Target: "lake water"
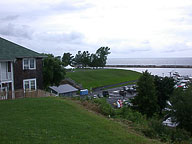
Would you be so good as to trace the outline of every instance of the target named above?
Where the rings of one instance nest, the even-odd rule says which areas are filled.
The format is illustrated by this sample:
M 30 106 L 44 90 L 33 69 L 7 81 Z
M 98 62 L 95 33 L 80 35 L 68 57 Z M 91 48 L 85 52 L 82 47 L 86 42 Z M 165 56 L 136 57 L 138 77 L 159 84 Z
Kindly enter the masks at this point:
M 149 70 L 147 71 L 149 72 L 153 75 L 164 76 L 162 77 L 166 76 L 170 76 L 171 75 L 172 77 L 173 73 L 177 72 L 182 76 L 188 76 L 192 77 L 192 69 L 190 68 L 115 68 L 118 69 L 132 70 L 134 71 L 141 72 L 141 73 L 145 71 L 145 70 Z
M 192 58 L 108 58 L 107 63 L 107 65 L 192 65 Z
M 107 62 L 107 65 L 192 65 L 192 58 L 109 58 Z M 174 72 L 178 72 L 179 74 L 183 76 L 187 76 L 187 75 L 191 77 L 192 75 L 192 68 L 117 68 L 117 69 L 134 70 L 132 71 L 142 72 L 146 70 L 148 70 L 152 75 L 165 76 L 169 76 L 173 74 Z

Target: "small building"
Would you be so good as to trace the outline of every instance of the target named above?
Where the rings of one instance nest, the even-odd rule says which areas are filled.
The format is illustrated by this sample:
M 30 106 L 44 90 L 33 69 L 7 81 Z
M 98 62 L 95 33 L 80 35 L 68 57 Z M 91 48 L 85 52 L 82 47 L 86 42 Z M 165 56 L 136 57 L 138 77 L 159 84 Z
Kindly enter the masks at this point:
M 51 91 L 51 93 L 53 93 L 59 96 L 71 96 L 69 97 L 76 95 L 76 94 L 78 90 L 79 89 L 77 89 L 74 87 L 68 84 L 63 84 L 61 85 L 57 86 L 59 87 L 55 86 L 51 86 L 49 87 Z

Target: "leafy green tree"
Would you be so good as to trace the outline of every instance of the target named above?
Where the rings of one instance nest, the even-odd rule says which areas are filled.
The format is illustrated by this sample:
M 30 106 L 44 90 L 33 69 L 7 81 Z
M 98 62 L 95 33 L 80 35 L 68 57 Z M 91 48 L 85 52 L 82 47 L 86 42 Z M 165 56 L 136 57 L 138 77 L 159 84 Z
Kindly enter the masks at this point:
M 49 88 L 48 87 L 48 86 L 53 85 L 59 85 L 60 83 L 64 78 L 65 74 L 65 70 L 62 65 L 62 63 L 59 59 L 55 57 L 51 54 L 44 54 L 48 57 L 44 58 L 43 63 L 43 84 L 45 89 Z
M 104 67 L 106 65 L 107 57 L 110 53 L 109 50 L 110 52 L 110 48 L 108 47 L 100 47 L 96 52 L 97 57 L 98 55 L 98 59 L 99 63 L 98 61 L 100 67 Z
M 83 51 L 81 58 L 81 62 L 83 67 L 85 67 L 89 65 L 90 63 L 90 53 L 87 51 Z
M 73 60 L 73 64 L 77 66 L 81 66 L 84 67 L 88 66 L 93 67 L 104 67 L 106 65 L 107 57 L 110 53 L 109 50 L 111 49 L 107 47 L 100 47 L 96 52 L 95 54 L 91 54 L 87 51 L 82 51 L 84 52 L 78 51 L 78 52 L 75 56 L 75 58 Z
M 90 59 L 89 67 L 90 66 L 91 67 L 99 67 L 99 59 L 97 55 L 95 54 L 91 54 Z
M 82 55 L 81 51 L 78 51 L 78 52 L 75 56 L 73 60 L 73 64 L 77 66 L 83 65 L 82 64 Z
M 135 109 L 142 113 L 147 115 L 147 117 L 152 117 L 158 110 L 159 109 L 157 96 L 156 93 L 154 82 L 154 79 L 152 75 L 147 71 L 143 72 L 139 79 L 137 83 L 138 88 L 137 89 L 138 94 L 135 97 L 132 102 Z
M 190 87 L 186 89 L 180 88 L 178 88 L 174 90 L 173 97 L 172 95 L 170 101 L 172 105 L 172 109 L 171 114 L 175 121 L 179 123 L 178 127 L 182 128 L 188 131 L 192 134 L 192 86 L 188 86 Z
M 73 57 L 71 53 L 64 53 L 62 58 L 63 66 L 71 65 L 72 63 Z
M 159 110 L 159 114 L 162 114 L 162 110 L 166 107 L 167 101 L 168 99 L 169 101 L 170 97 L 172 94 L 174 90 L 174 87 L 175 83 L 173 78 L 169 77 L 162 77 L 164 78 L 157 76 L 154 77 L 154 82 L 156 90 L 156 92 L 158 99 L 158 104 L 160 109 Z

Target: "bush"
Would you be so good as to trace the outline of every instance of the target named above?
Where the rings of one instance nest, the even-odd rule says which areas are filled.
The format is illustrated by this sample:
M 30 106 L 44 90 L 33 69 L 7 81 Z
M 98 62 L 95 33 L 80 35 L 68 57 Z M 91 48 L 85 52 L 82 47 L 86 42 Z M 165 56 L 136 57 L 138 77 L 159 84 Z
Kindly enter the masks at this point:
M 191 134 L 186 131 L 181 129 L 171 128 L 170 128 L 161 124 L 163 123 L 159 120 L 155 119 L 151 119 L 149 122 L 148 129 L 144 130 L 144 134 L 148 137 L 152 138 L 159 139 L 164 142 L 178 143 L 185 142 L 189 141 L 190 135 Z
M 100 111 L 103 115 L 107 115 L 108 117 L 108 115 L 113 116 L 115 115 L 115 111 L 110 104 L 108 104 L 105 98 L 100 98 L 102 99 L 94 99 L 94 101 L 97 105 L 98 104 Z
M 144 133 L 147 137 L 159 139 L 164 142 L 166 142 L 170 140 L 171 138 L 171 133 L 170 129 L 163 125 L 162 124 L 160 120 L 155 119 L 151 119 L 149 122 L 148 127 L 149 128 L 145 130 Z
M 81 98 L 81 104 L 88 109 L 92 110 L 96 112 L 100 113 L 100 109 L 99 108 L 97 104 L 96 106 L 96 104 L 86 100 L 82 100 Z
M 188 142 L 189 143 L 192 143 L 192 141 L 190 142 L 189 141 L 190 139 L 190 133 L 183 129 L 173 129 L 172 131 L 171 138 L 172 142 L 181 143 L 181 142 L 186 143 Z
M 140 113 L 137 111 L 135 111 L 131 109 L 128 107 L 123 107 L 122 109 L 122 113 L 121 113 L 123 118 L 124 118 L 133 122 L 137 124 L 142 124 L 146 123 L 146 119 L 145 116 L 144 116 Z

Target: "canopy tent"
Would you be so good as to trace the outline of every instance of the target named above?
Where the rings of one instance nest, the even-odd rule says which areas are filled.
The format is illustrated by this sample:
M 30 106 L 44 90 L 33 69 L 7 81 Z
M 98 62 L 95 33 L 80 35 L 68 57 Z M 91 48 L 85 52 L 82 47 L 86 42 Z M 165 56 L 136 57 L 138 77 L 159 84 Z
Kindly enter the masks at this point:
M 66 69 L 73 69 L 75 68 L 69 65 L 64 68 Z

